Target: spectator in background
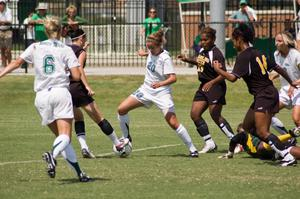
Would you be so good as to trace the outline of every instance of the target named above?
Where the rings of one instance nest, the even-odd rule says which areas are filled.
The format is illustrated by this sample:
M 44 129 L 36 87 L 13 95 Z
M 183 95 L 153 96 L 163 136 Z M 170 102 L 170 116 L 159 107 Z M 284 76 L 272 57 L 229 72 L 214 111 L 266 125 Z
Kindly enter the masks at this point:
M 149 9 L 148 16 L 144 21 L 143 24 L 144 27 L 141 29 L 141 33 L 144 34 L 145 34 L 146 38 L 151 34 L 155 33 L 156 32 L 161 28 L 162 24 L 160 18 L 157 17 L 157 12 L 155 8 L 153 7 L 152 7 Z
M 34 25 L 35 42 L 36 41 L 43 41 L 48 39 L 47 34 L 46 36 L 45 30 L 44 23 L 46 19 L 49 15 L 47 13 L 48 8 L 48 4 L 46 3 L 39 3 L 36 9 L 37 11 L 37 13 L 33 14 L 31 19 L 28 24 L 33 25 Z
M 296 35 L 297 48 L 299 51 L 300 47 L 300 9 L 299 9 L 297 14 L 295 20 L 297 20 L 297 24 L 296 24 L 298 29 Z M 298 8 L 300 5 L 300 0 L 297 0 Z
M 256 11 L 248 5 L 247 0 L 240 0 L 239 6 L 240 4 L 240 9 L 232 14 L 228 19 L 229 22 L 233 22 L 236 23 L 234 27 L 235 28 L 236 28 L 240 25 L 239 24 L 245 23 L 246 24 L 250 27 L 254 34 L 255 36 L 255 30 L 252 22 L 258 21 L 257 20 L 257 18 Z
M 77 10 L 76 6 L 72 5 L 69 5 L 66 9 L 66 13 L 61 22 L 63 27 L 62 30 L 62 36 L 65 37 L 65 43 L 69 45 L 73 44 L 72 43 L 72 41 L 70 38 L 67 33 L 71 30 L 75 31 L 75 30 L 79 29 L 79 25 L 83 25 L 88 23 L 87 20 L 77 15 Z
M 1 54 L 2 66 L 5 67 L 11 62 L 11 58 L 12 38 L 12 31 L 11 27 L 12 23 L 12 14 L 11 10 L 7 7 L 6 2 L 7 4 L 7 0 L 0 0 L 0 44 Z
M 199 52 L 201 48 L 200 44 L 201 38 L 201 32 L 205 26 L 206 25 L 202 23 L 198 25 L 198 34 L 195 38 L 193 42 L 193 46 L 192 47 L 194 50 L 194 55 L 197 56 L 198 56 Z
M 34 31 L 34 25 L 30 25 L 29 22 L 31 19 L 34 13 L 35 12 L 30 12 L 27 18 L 24 19 L 23 23 L 25 26 L 25 31 L 26 31 L 24 36 L 25 44 L 25 48 L 29 47 L 31 44 L 35 42 Z M 27 68 L 28 65 L 27 62 L 24 62 L 23 66 L 22 64 L 22 68 Z
M 285 19 L 284 26 L 284 31 L 289 32 L 293 37 L 293 39 L 296 39 L 296 32 L 292 22 L 290 19 Z

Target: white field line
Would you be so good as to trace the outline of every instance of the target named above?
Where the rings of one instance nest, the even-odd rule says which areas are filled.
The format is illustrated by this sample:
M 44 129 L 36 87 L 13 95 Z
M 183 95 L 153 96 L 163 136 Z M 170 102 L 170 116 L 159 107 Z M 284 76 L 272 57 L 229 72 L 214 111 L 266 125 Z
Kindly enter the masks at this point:
M 133 150 L 133 152 L 135 152 L 151 150 L 166 148 L 179 146 L 182 144 L 175 144 L 171 145 L 163 145 L 159 146 L 151 147 L 142 148 Z M 31 163 L 42 162 L 42 160 L 28 160 L 26 161 L 21 161 L 5 162 L 0 162 L 0 166 L 2 166 L 14 164 L 24 164 Z M 106 153 L 95 155 L 98 157 L 103 157 L 115 154 L 112 152 L 108 152 L 110 153 Z

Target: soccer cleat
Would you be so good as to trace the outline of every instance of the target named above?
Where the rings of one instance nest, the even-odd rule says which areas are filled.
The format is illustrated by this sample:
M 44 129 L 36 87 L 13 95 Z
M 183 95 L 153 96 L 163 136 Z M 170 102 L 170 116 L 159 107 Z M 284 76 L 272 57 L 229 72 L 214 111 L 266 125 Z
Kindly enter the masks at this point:
M 77 176 L 79 177 L 79 181 L 82 182 L 87 182 L 91 181 L 91 178 L 83 172 L 79 174 L 81 175 Z
M 55 174 L 56 174 L 55 170 L 56 164 L 56 160 L 55 160 L 50 152 L 45 152 L 43 155 L 43 161 L 44 159 L 47 165 L 47 172 L 50 178 L 55 178 Z
M 129 139 L 127 138 L 121 138 L 120 141 L 121 143 L 120 144 L 115 146 L 117 151 L 123 151 L 124 147 L 129 143 Z
M 293 166 L 297 164 L 297 162 L 295 158 L 289 153 L 287 153 L 284 158 L 280 161 L 281 166 L 284 167 L 289 166 Z
M 299 137 L 300 135 L 300 128 L 296 127 L 291 130 L 289 130 L 289 134 L 293 137 Z
M 237 144 L 234 150 L 234 154 L 236 154 L 244 151 L 243 146 L 241 144 Z
M 94 159 L 95 157 L 95 156 L 92 152 L 87 149 L 83 148 L 81 151 L 83 158 Z
M 217 150 L 217 145 L 212 141 L 208 141 L 210 142 L 206 142 L 206 143 L 202 150 L 198 152 L 200 153 L 204 153 L 213 152 Z
M 190 152 L 189 157 L 194 158 L 198 157 L 199 155 L 198 151 L 192 151 L 194 152 Z

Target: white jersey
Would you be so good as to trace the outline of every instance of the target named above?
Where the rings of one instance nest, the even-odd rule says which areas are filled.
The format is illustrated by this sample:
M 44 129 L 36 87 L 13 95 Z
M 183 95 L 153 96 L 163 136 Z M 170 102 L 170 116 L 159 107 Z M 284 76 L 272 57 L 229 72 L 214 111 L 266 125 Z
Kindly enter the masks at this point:
M 277 51 L 275 51 L 274 55 L 276 63 L 285 70 L 293 82 L 294 81 L 300 79 L 300 52 L 297 50 L 293 48 L 292 47 L 289 51 L 288 55 L 285 57 L 284 57 Z M 284 87 L 288 87 L 289 85 L 289 84 L 281 75 L 280 77 L 281 85 L 282 89 Z
M 164 90 L 165 91 L 170 93 L 171 89 L 170 85 L 164 86 L 154 89 L 151 88 L 151 84 L 155 82 L 158 82 L 166 80 L 168 74 L 173 74 L 175 73 L 173 64 L 171 58 L 166 50 L 165 50 L 157 56 L 153 56 L 150 52 L 147 58 L 146 71 L 146 73 L 144 81 L 144 85 L 147 90 L 151 92 L 156 93 Z
M 35 74 L 34 91 L 36 92 L 40 91 L 44 89 L 49 89 L 55 87 L 63 87 L 68 88 L 70 83 L 69 77 L 70 73 L 69 73 L 68 69 L 80 66 L 79 62 L 71 48 L 67 46 L 60 41 L 51 39 L 30 45 L 20 56 L 24 60 L 29 63 L 32 63 L 35 69 Z

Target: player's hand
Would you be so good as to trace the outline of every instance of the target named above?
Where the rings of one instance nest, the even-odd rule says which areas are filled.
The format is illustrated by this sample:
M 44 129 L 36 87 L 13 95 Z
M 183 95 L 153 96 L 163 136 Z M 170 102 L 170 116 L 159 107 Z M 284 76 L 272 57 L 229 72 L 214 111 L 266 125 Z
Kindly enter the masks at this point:
M 233 153 L 229 151 L 227 151 L 229 152 L 225 154 L 218 157 L 220 159 L 229 159 L 233 158 Z
M 202 88 L 202 91 L 207 92 L 208 92 L 213 85 L 214 84 L 210 81 L 206 83 L 205 83 Z
M 148 56 L 149 53 L 144 49 L 139 49 L 138 51 L 138 55 L 141 56 Z
M 90 45 L 89 41 L 88 43 L 87 41 L 83 47 L 84 50 L 88 50 L 87 49 Z
M 95 95 L 95 92 L 88 86 L 86 86 L 87 92 L 88 90 L 88 95 L 91 96 Z
M 186 60 L 186 56 L 181 54 L 176 57 L 176 58 L 181 60 L 184 61 Z
M 291 98 L 293 97 L 294 90 L 295 88 L 292 86 L 289 87 L 289 89 L 288 89 L 288 96 Z M 297 89 L 297 88 L 296 89 Z
M 151 87 L 154 89 L 161 87 L 161 86 L 160 82 L 155 82 L 151 84 Z

